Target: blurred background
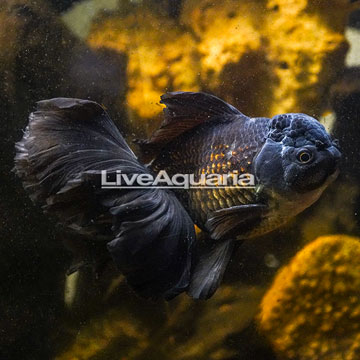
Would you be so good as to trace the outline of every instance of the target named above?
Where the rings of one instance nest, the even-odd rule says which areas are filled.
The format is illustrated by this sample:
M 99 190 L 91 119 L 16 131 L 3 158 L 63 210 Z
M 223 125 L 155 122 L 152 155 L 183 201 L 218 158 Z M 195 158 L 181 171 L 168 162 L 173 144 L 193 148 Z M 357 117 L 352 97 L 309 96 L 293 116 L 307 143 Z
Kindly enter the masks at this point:
M 0 0 L 0 359 L 116 360 L 145 359 L 185 360 L 286 359 L 360 359 L 360 293 L 356 287 L 360 282 L 358 248 L 360 199 L 359 194 L 360 162 L 360 13 L 358 1 L 341 0 L 65 0 Z M 128 288 L 122 276 L 110 265 L 100 279 L 96 279 L 89 268 L 66 277 L 65 273 L 72 261 L 71 248 L 81 245 L 82 239 L 56 228 L 28 198 L 19 181 L 12 172 L 15 142 L 20 140 L 29 114 L 38 100 L 60 96 L 92 99 L 103 104 L 128 141 L 149 136 L 161 121 L 160 94 L 175 90 L 206 91 L 222 98 L 250 116 L 271 116 L 285 112 L 302 112 L 317 117 L 339 140 L 344 156 L 341 175 L 318 202 L 285 227 L 265 237 L 244 243 L 232 260 L 223 284 L 214 297 L 207 301 L 195 301 L 183 295 L 169 302 L 151 302 L 140 299 Z M 333 276 L 328 286 L 323 281 L 325 268 Z M 297 286 L 293 286 L 299 276 L 310 276 Z M 330 234 L 346 234 L 351 237 L 319 237 Z M 286 314 L 282 305 L 285 300 L 292 305 Z M 313 290 L 314 285 L 321 287 L 321 293 Z

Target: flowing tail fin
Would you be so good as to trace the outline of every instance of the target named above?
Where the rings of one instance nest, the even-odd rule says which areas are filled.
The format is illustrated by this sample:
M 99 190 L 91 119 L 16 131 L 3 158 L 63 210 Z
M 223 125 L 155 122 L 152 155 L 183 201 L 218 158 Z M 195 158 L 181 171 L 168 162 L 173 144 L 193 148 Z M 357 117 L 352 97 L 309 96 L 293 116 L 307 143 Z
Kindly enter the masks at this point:
M 195 236 L 193 222 L 173 193 L 158 188 L 144 189 L 116 189 L 104 188 L 101 183 L 101 171 L 106 170 L 109 178 L 114 178 L 118 171 L 129 176 L 136 174 L 150 174 L 150 170 L 139 162 L 103 108 L 95 102 L 77 99 L 58 98 L 39 102 L 36 111 L 31 114 L 22 140 L 16 144 L 15 171 L 22 180 L 33 201 L 42 205 L 44 211 L 56 217 L 59 223 L 89 237 L 93 240 L 106 241 L 108 250 L 114 261 L 127 278 L 128 283 L 141 295 L 148 298 L 171 298 L 186 290 L 189 285 L 192 247 Z

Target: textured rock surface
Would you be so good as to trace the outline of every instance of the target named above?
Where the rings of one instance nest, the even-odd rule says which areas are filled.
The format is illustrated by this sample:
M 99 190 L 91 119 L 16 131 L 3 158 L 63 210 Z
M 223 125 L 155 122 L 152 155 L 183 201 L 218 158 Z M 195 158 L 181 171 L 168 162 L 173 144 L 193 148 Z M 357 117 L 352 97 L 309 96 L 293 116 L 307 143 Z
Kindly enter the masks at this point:
M 88 40 L 89 44 L 96 48 L 106 47 L 128 55 L 128 86 L 127 100 L 134 124 L 147 133 L 155 127 L 157 122 L 151 124 L 143 119 L 151 119 L 160 114 L 159 97 L 164 91 L 179 90 L 202 90 L 212 92 L 237 106 L 245 113 L 255 116 L 273 115 L 284 112 L 302 112 L 319 115 L 323 109 L 328 88 L 342 69 L 347 44 L 343 35 L 348 14 L 351 8 L 347 0 L 334 0 L 330 2 L 303 0 L 295 2 L 290 0 L 234 1 L 215 2 L 208 0 L 195 1 L 186 0 L 178 20 L 166 18 L 155 11 L 147 9 L 104 18 L 92 27 Z
M 255 313 L 263 292 L 263 288 L 247 287 L 243 286 L 239 289 L 232 286 L 223 286 L 214 298 L 206 302 L 197 303 L 183 295 L 175 301 L 168 304 L 162 302 L 155 304 L 144 303 L 136 299 L 132 301 L 137 306 L 121 303 L 114 309 L 104 312 L 83 326 L 75 340 L 56 360 L 110 359 L 116 354 L 117 358 L 136 359 L 208 360 L 213 359 L 227 359 L 239 356 L 237 349 L 226 342 L 226 338 L 241 331 L 249 324 Z M 149 321 L 153 316 L 157 317 L 157 321 Z
M 126 54 L 128 58 L 127 73 L 128 82 L 127 103 L 129 112 L 132 113 L 131 119 L 150 119 L 161 113 L 162 107 L 158 104 L 160 95 L 167 89 L 179 89 L 191 91 L 196 91 L 200 89 L 198 77 L 198 62 L 196 61 L 195 42 L 191 35 L 182 31 L 171 19 L 157 15 L 143 9 L 139 9 L 124 17 L 115 17 L 106 20 L 99 25 L 95 26 L 89 38 L 89 44 L 95 48 L 109 48 Z M 144 121 L 140 126 L 150 133 L 155 129 L 156 124 Z M 136 132 L 137 123 L 132 123 Z
M 274 96 L 271 108 L 271 114 L 285 112 L 302 112 L 319 115 L 321 111 L 321 100 L 343 65 L 344 57 L 347 46 L 343 35 L 350 4 L 346 1 L 321 1 L 301 0 L 296 2 L 287 0 L 272 0 L 267 3 L 268 9 L 273 11 L 272 15 L 267 17 L 264 33 L 268 35 L 269 47 L 268 55 L 273 64 L 278 65 L 274 69 L 279 82 L 274 91 Z M 337 12 L 333 11 L 336 6 Z
M 259 322 L 260 328 L 267 336 L 273 345 L 274 349 L 287 359 L 299 359 L 303 360 L 312 359 L 343 359 L 354 360 L 359 358 L 360 344 L 360 297 L 359 293 L 360 281 L 360 239 L 342 235 L 322 236 L 309 244 L 294 257 L 289 264 L 283 267 L 276 277 L 271 287 L 264 296 L 260 308 Z

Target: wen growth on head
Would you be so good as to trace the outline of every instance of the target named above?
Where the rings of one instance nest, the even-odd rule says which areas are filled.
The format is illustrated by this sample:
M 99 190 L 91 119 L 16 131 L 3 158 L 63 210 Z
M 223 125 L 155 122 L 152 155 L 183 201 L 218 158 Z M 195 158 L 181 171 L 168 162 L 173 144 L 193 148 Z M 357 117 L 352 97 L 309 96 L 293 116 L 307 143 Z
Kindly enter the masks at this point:
M 103 247 L 127 279 L 128 284 L 140 295 L 149 298 L 172 298 L 185 291 L 194 298 L 210 298 L 218 287 L 233 251 L 235 241 L 249 239 L 274 230 L 315 202 L 329 184 L 336 178 L 341 155 L 336 143 L 317 120 L 307 115 L 294 113 L 279 115 L 272 118 L 249 118 L 232 106 L 214 96 L 203 93 L 175 92 L 162 95 L 161 102 L 166 105 L 163 124 L 148 140 L 138 142 L 142 158 L 150 160 L 146 166 L 137 158 L 103 108 L 95 102 L 77 99 L 59 98 L 39 102 L 36 111 L 31 114 L 22 140 L 16 144 L 15 170 L 34 201 L 42 205 L 45 212 L 54 216 L 61 225 L 86 237 L 92 254 Z M 183 187 L 173 186 L 144 186 L 144 180 L 148 180 L 161 173 L 166 173 L 169 179 L 190 174 L 198 186 Z M 250 174 L 256 183 L 244 187 L 241 182 L 225 186 L 220 182 L 206 186 L 200 180 L 205 176 L 216 175 L 220 178 Z M 128 180 L 120 187 L 104 186 L 104 174 L 109 184 L 121 175 Z M 194 230 L 195 223 L 206 235 L 206 240 L 199 247 Z M 77 270 L 81 264 L 92 262 L 96 265 L 96 254 L 72 266 L 71 271 Z

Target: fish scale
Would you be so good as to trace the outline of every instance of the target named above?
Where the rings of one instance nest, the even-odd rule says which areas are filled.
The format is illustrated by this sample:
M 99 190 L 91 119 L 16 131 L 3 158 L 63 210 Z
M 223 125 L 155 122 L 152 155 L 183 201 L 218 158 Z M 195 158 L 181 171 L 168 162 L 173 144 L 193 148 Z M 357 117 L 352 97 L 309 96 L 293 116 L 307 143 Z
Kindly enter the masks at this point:
M 199 180 L 201 174 L 222 174 L 235 173 L 239 174 L 246 173 L 253 173 L 252 161 L 263 144 L 269 128 L 269 119 L 263 118 L 247 118 L 239 116 L 238 120 L 230 124 L 212 125 L 207 124 L 201 125 L 194 132 L 182 134 L 173 142 L 164 148 L 152 164 L 152 168 L 156 173 L 163 169 L 171 176 L 178 173 L 187 174 L 195 174 L 195 181 Z M 178 195 L 185 205 L 186 209 L 199 227 L 205 230 L 205 226 L 209 213 L 223 208 L 254 203 L 256 199 L 255 189 L 248 189 L 241 187 L 235 188 L 201 189 L 176 190 Z

